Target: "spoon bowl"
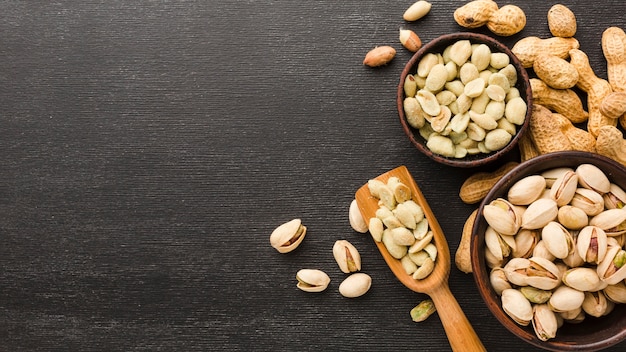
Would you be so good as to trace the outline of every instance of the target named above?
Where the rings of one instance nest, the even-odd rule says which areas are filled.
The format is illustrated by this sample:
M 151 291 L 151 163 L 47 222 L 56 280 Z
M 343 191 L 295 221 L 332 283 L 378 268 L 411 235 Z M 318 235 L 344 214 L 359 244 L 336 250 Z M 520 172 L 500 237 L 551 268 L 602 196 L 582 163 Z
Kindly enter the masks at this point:
M 400 166 L 375 178 L 386 183 L 390 177 L 396 177 L 403 183 L 411 189 L 412 199 L 421 207 L 433 233 L 433 242 L 437 249 L 437 257 L 433 271 L 429 276 L 420 280 L 415 279 L 405 271 L 400 261 L 392 256 L 382 242 L 375 242 L 381 254 L 393 273 L 406 287 L 415 292 L 427 294 L 431 297 L 438 313 L 453 351 L 485 351 L 485 349 L 449 288 L 448 284 L 451 262 L 449 247 L 444 234 L 438 222 L 421 191 L 405 166 Z M 371 194 L 367 184 L 357 190 L 355 197 L 360 211 L 367 224 L 375 215 L 378 205 L 378 199 Z

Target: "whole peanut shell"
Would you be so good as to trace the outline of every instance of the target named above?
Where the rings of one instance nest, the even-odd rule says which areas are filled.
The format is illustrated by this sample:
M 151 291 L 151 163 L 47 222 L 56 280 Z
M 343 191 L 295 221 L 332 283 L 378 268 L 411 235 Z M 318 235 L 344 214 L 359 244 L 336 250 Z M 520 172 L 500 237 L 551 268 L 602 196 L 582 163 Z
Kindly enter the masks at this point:
M 461 26 L 467 28 L 477 28 L 487 24 L 492 14 L 499 9 L 496 2 L 489 0 L 475 0 L 469 2 L 455 10 L 454 15 L 455 21 Z
M 575 35 L 577 28 L 576 18 L 573 12 L 567 7 L 561 4 L 557 4 L 552 6 L 548 12 L 547 18 L 549 29 L 553 36 L 558 37 L 572 37 Z
M 495 34 L 502 36 L 511 36 L 521 31 L 526 26 L 526 16 L 523 10 L 517 6 L 513 5 L 505 5 L 493 13 L 486 24 L 487 28 Z
M 559 89 L 568 89 L 574 87 L 578 81 L 579 77 L 577 69 L 566 60 L 551 54 L 540 54 L 535 60 L 533 64 L 533 69 L 538 77 L 539 78 L 552 88 Z

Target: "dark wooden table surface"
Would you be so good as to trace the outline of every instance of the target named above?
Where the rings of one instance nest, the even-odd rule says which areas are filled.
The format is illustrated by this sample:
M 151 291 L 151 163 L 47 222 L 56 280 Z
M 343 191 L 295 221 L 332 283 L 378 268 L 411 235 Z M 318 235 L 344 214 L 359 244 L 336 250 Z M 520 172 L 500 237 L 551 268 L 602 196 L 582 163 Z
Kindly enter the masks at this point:
M 464 221 L 475 207 L 461 203 L 457 193 L 466 176 L 495 167 L 461 171 L 437 164 L 417 153 L 403 133 L 395 109 L 395 92 L 400 72 L 411 55 L 398 44 L 399 27 L 414 29 L 425 43 L 439 35 L 461 30 L 451 15 L 464 1 L 433 1 L 432 13 L 417 23 L 406 23 L 401 14 L 413 1 L 346 0 L 342 1 L 246 1 L 156 0 L 0 1 L 0 351 L 317 351 L 440 351 L 450 349 L 437 315 L 420 324 L 411 322 L 409 310 L 426 297 L 407 290 L 391 275 L 368 235 L 353 232 L 348 222 L 348 207 L 358 187 L 370 178 L 397 166 L 407 164 L 439 219 L 454 254 Z M 535 350 L 504 329 L 490 314 L 477 293 L 473 278 L 452 267 L 450 287 L 489 351 Z M 607 26 L 625 27 L 626 2 L 615 0 L 598 2 L 562 1 L 578 15 L 578 38 L 599 76 L 607 77 L 600 45 L 601 34 Z M 339 239 L 348 239 L 362 252 L 363 270 L 374 279 L 369 293 L 358 299 L 344 299 L 336 290 L 343 277 L 332 257 L 332 244 Z M 298 217 L 309 227 L 305 242 L 294 252 L 282 256 L 269 245 L 269 235 L 276 225 Z M 549 36 L 545 17 L 553 1 L 517 1 L 527 14 L 529 24 L 520 34 L 502 40 L 510 46 L 525 35 Z M 295 288 L 295 272 L 302 268 L 320 268 L 332 278 L 330 289 L 320 294 L 308 294 Z M 374 46 L 387 44 L 399 49 L 396 58 L 386 67 L 371 69 L 361 65 L 365 53 Z M 611 350 L 624 350 L 624 342 Z

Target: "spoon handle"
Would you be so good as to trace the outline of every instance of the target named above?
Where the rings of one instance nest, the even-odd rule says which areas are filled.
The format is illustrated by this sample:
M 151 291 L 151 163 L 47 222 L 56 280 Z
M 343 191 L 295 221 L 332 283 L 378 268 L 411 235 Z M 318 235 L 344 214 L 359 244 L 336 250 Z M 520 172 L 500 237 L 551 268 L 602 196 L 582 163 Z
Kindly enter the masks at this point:
M 456 300 L 452 294 L 446 282 L 444 282 L 429 294 L 435 305 L 438 314 L 442 323 L 450 344 L 453 351 L 462 351 L 466 352 L 479 351 L 486 351 L 486 350 L 467 318 Z

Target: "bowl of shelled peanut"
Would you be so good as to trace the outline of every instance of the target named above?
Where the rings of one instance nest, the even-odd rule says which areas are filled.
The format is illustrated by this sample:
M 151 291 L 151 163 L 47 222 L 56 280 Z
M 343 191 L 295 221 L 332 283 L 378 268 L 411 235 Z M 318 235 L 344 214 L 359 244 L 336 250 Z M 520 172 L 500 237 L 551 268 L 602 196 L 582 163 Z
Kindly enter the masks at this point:
M 489 36 L 470 32 L 461 32 L 440 36 L 421 47 L 408 62 L 402 72 L 397 91 L 397 107 L 402 127 L 412 144 L 421 152 L 437 162 L 456 167 L 474 167 L 484 165 L 499 159 L 511 151 L 527 128 L 532 107 L 532 97 L 528 74 L 517 58 L 506 46 Z
M 540 348 L 556 351 L 595 351 L 615 345 L 626 339 L 626 168 L 613 160 L 593 153 L 577 151 L 564 151 L 541 155 L 520 164 L 504 175 L 491 189 L 480 205 L 471 233 L 471 262 L 474 278 L 481 296 L 492 313 L 511 333 Z

